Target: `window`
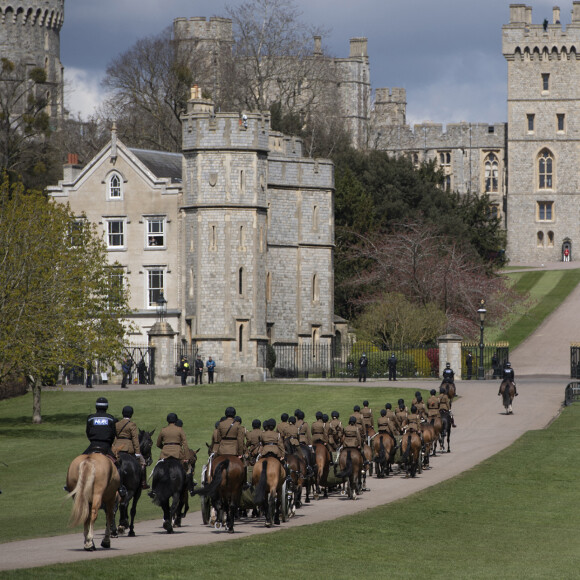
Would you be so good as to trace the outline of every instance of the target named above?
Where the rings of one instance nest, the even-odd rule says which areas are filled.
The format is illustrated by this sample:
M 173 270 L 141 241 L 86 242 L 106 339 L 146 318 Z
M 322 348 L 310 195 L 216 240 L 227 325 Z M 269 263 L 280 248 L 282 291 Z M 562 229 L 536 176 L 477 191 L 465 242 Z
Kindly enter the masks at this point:
M 548 73 L 542 73 L 541 78 L 542 76 L 542 90 L 545 91 L 549 91 L 549 84 L 550 74 Z
M 108 305 L 110 309 L 117 307 L 122 303 L 125 284 L 125 276 L 123 268 L 119 266 L 112 266 L 108 272 Z
M 111 219 L 107 221 L 107 244 L 109 248 L 125 248 L 125 219 Z
M 549 247 L 553 247 L 554 245 L 554 232 L 552 231 L 548 231 L 548 245 Z
M 271 274 L 269 271 L 266 276 L 266 299 L 269 303 L 270 302 L 272 298 L 272 287 Z
M 553 221 L 553 201 L 548 202 L 537 202 L 537 217 L 538 221 Z
M 244 329 L 244 325 L 240 323 L 238 331 L 238 352 L 242 353 L 243 351 L 243 345 Z
M 563 114 L 557 114 L 557 131 L 560 132 L 564 132 L 565 130 L 565 115 Z
M 485 167 L 484 171 L 485 175 L 485 193 L 498 193 L 498 159 L 496 155 L 491 152 L 485 159 Z
M 537 247 L 543 247 L 544 245 L 544 235 L 542 231 L 538 231 L 537 234 Z
M 494 204 L 489 207 L 489 216 L 491 219 L 495 219 L 499 218 L 499 208 L 498 206 Z
M 147 308 L 156 308 L 158 299 L 161 295 L 165 296 L 166 294 L 164 284 L 165 273 L 163 268 L 152 267 L 147 269 Z
M 534 132 L 534 128 L 535 114 L 527 114 L 527 120 L 528 132 Z
M 445 175 L 443 179 L 443 190 L 446 191 L 450 191 L 451 189 L 451 176 L 449 175 Z
M 316 274 L 314 274 L 312 280 L 312 301 L 314 302 L 318 302 L 319 300 L 319 283 L 318 278 Z
M 83 245 L 83 236 L 85 224 L 85 221 L 81 219 L 77 220 L 73 220 L 70 225 L 69 232 L 69 242 L 72 247 L 79 247 Z
M 243 295 L 243 281 L 244 283 L 243 276 L 243 267 L 239 267 L 238 278 L 238 289 L 239 295 Z
M 110 199 L 122 199 L 122 181 L 120 175 L 114 172 L 109 178 L 108 183 L 108 195 Z
M 439 157 L 440 165 L 443 166 L 450 166 L 451 162 L 451 153 L 448 151 L 442 151 L 444 152 L 439 152 Z
M 313 209 L 312 218 L 312 229 L 314 232 L 318 231 L 318 206 L 314 205 Z
M 159 217 L 147 218 L 147 247 L 165 247 L 165 218 Z
M 553 158 L 551 152 L 547 150 L 543 150 L 540 155 L 538 163 L 538 178 L 539 176 L 538 185 L 539 189 L 552 189 L 553 165 Z

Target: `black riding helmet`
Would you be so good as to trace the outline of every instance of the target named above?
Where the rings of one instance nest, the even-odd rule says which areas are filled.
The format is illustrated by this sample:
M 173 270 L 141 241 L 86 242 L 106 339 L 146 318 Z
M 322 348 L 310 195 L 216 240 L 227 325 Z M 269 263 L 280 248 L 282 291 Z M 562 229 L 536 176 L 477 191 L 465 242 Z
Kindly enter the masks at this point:
M 356 424 L 356 417 L 354 416 L 350 416 L 349 420 L 349 424 Z
M 384 417 L 385 416 L 386 416 L 387 411 L 385 410 L 387 409 L 381 409 L 380 414 L 380 415 Z
M 445 393 L 445 388 L 446 387 L 442 386 L 440 388 L 440 393 Z
M 130 406 L 125 406 L 122 411 L 122 414 L 124 418 L 131 418 L 134 412 L 133 408 Z
M 340 417 L 339 416 L 339 413 L 336 411 L 332 411 L 331 413 L 331 417 L 336 418 Z
M 281 421 L 286 422 L 287 422 L 289 417 L 288 413 L 282 413 L 281 417 Z
M 323 414 L 322 419 L 324 423 L 325 421 L 325 423 L 329 421 L 329 418 L 327 414 Z
M 183 421 L 181 419 L 177 419 L 177 421 L 175 423 L 176 426 L 179 427 L 183 427 Z
M 225 416 L 228 418 L 233 418 L 236 416 L 236 412 L 235 408 L 231 407 L 227 407 L 225 411 Z
M 238 422 L 238 423 L 242 424 L 242 420 L 241 417 L 240 417 L 236 415 L 234 419 L 234 421 Z
M 107 410 L 108 408 L 108 400 L 104 397 L 99 397 L 96 402 L 96 408 L 98 411 Z
M 431 395 L 436 395 L 436 391 L 435 389 L 431 389 L 430 392 Z
M 252 422 L 252 428 L 255 429 L 259 429 L 261 426 L 261 421 L 258 419 L 254 419 Z
M 392 404 L 390 403 L 386 403 L 385 405 L 385 409 L 392 409 Z
M 369 402 L 370 401 L 366 400 L 364 401 L 363 402 L 363 406 L 368 407 L 369 403 Z
M 412 405 L 411 408 L 411 413 L 416 413 L 417 411 L 417 407 L 414 405 Z
M 294 416 L 290 416 L 288 420 L 289 423 L 291 424 L 295 424 L 296 422 L 296 417 Z
M 297 415 L 297 419 L 302 420 L 304 420 L 305 416 L 305 413 L 303 411 L 299 410 L 299 414 Z
M 358 412 L 360 411 L 360 407 L 359 405 L 355 405 L 353 408 L 353 411 Z
M 167 416 L 167 423 L 171 424 L 175 424 L 178 419 L 177 415 L 174 413 L 169 413 Z
M 315 415 L 316 419 L 319 420 L 317 419 L 322 419 L 323 415 L 323 413 L 321 411 L 317 411 Z
M 301 411 L 298 407 L 294 412 L 294 416 L 297 417 L 298 417 L 301 412 Z
M 415 397 L 420 397 L 421 395 L 420 391 L 416 391 L 415 393 Z

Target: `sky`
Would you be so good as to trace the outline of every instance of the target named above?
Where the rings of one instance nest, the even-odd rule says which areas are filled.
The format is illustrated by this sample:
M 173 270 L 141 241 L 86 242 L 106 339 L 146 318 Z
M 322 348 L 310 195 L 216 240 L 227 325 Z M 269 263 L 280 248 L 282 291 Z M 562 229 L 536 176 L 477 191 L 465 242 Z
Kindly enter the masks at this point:
M 348 57 L 350 37 L 367 37 L 372 88 L 401 87 L 407 90 L 407 123 L 413 124 L 428 121 L 443 123 L 464 121 L 490 123 L 505 122 L 507 117 L 507 66 L 501 48 L 502 26 L 509 21 L 509 0 L 294 0 L 303 21 L 328 31 L 323 40 L 323 46 L 330 55 L 338 57 Z M 65 104 L 71 113 L 86 118 L 103 99 L 105 93 L 100 84 L 109 63 L 132 46 L 138 39 L 158 34 L 178 17 L 225 16 L 224 6 L 236 6 L 241 0 L 66 0 L 64 25 L 61 31 L 61 60 L 65 68 L 66 89 Z M 533 7 L 533 24 L 541 24 L 546 17 L 551 23 L 554 0 L 532 0 L 527 4 Z M 560 4 L 562 24 L 568 25 L 573 1 Z

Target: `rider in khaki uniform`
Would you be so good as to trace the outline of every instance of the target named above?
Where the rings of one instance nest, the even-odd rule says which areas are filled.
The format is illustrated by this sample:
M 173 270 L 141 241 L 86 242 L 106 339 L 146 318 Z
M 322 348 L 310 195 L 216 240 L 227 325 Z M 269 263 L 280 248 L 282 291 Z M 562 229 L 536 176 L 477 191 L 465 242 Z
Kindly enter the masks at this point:
M 145 460 L 141 454 L 139 442 L 139 431 L 135 423 L 131 420 L 134 411 L 131 406 L 125 406 L 122 411 L 123 419 L 116 423 L 116 438 L 111 449 L 117 458 L 120 452 L 128 453 L 134 455 L 139 461 L 141 467 L 142 479 L 142 489 L 149 489 L 146 478 L 146 464 Z
M 386 403 L 385 407 L 387 419 L 390 421 L 392 431 L 395 436 L 400 434 L 401 428 L 398 418 L 396 414 L 392 409 L 391 403 Z
M 288 413 L 282 413 L 281 418 L 281 422 L 277 424 L 276 430 L 282 437 L 284 439 L 286 438 L 288 426 L 288 421 L 289 417 Z
M 360 406 L 356 404 L 353 408 L 353 411 L 352 416 L 354 416 L 361 435 L 361 438 L 365 436 L 366 435 L 363 426 L 362 414 L 360 410 Z
M 300 444 L 312 445 L 312 439 L 311 434 L 308 423 L 304 421 L 305 416 L 304 412 L 299 409 L 295 410 L 296 424 L 298 428 L 298 433 Z
M 339 413 L 336 411 L 332 411 L 331 416 L 332 418 L 329 424 L 329 447 L 331 451 L 336 451 L 340 445 L 342 440 L 342 436 L 343 428 L 342 424 L 339 418 Z
M 242 456 L 244 452 L 244 429 L 240 422 L 236 420 L 236 410 L 232 407 L 228 407 L 225 412 L 225 418 L 218 425 L 216 436 L 217 450 L 216 455 L 233 455 Z
M 428 421 L 431 422 L 437 417 L 439 417 L 439 411 L 440 403 L 439 399 L 436 395 L 436 390 L 431 388 L 430 395 L 431 395 L 427 402 L 427 406 L 428 410 L 427 412 L 428 416 Z
M 362 452 L 362 442 L 360 434 L 360 430 L 356 423 L 356 418 L 354 415 L 349 418 L 349 424 L 343 428 L 343 439 L 342 443 L 344 447 L 357 448 Z
M 428 417 L 428 410 L 426 405 L 422 398 L 422 394 L 418 394 L 417 401 L 415 405 L 417 410 L 417 412 L 421 419 L 426 421 Z
M 407 422 L 408 411 L 406 407 L 403 399 L 399 399 L 398 404 L 398 408 L 395 412 L 401 430 Z
M 323 421 L 323 413 L 320 411 L 316 411 L 316 420 L 311 426 L 312 444 L 321 443 L 327 446 L 328 440 L 325 425 Z
M 374 421 L 373 416 L 372 409 L 369 408 L 369 403 L 366 399 L 363 403 L 363 407 L 361 411 L 362 420 L 363 426 L 363 430 L 366 437 L 368 432 L 367 428 L 374 428 Z
M 167 416 L 167 426 L 163 428 L 159 434 L 157 441 L 157 447 L 161 449 L 160 459 L 164 459 L 169 457 L 173 457 L 180 460 L 183 452 L 187 457 L 189 450 L 187 440 L 183 429 L 175 424 L 178 419 L 176 413 L 169 413 Z
M 258 419 L 254 419 L 252 422 L 252 431 L 246 431 L 245 438 L 246 438 L 245 453 L 245 458 L 253 465 L 256 459 L 259 452 L 260 439 L 261 431 L 261 421 Z
M 300 444 L 299 441 L 297 421 L 295 416 L 291 416 L 288 420 L 288 424 L 286 436 L 284 441 L 288 441 L 295 453 Z
M 259 453 L 261 457 L 272 455 L 276 456 L 282 463 L 285 456 L 285 451 L 281 434 L 275 431 L 276 423 L 274 419 L 269 419 L 263 422 L 263 430 L 260 435 L 260 440 Z
M 450 404 L 448 395 L 446 394 L 446 390 L 444 386 L 440 386 L 439 405 L 439 411 L 445 411 L 449 412 L 450 417 L 452 426 L 456 427 L 454 420 L 453 415 L 450 410 Z

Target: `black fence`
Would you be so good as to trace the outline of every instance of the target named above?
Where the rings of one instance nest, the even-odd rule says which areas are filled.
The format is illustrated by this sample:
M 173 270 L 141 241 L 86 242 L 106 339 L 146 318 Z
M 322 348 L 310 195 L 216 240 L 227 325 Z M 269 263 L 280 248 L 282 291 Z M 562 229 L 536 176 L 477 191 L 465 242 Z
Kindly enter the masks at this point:
M 129 346 L 124 348 L 125 360 L 128 360 L 131 366 L 130 377 L 130 382 L 140 384 L 155 384 L 155 348 L 148 346 Z
M 570 348 L 570 362 L 571 366 L 570 377 L 573 378 L 580 378 L 580 344 L 572 344 Z
M 462 368 L 461 379 L 476 379 L 480 378 L 487 379 L 496 380 L 501 378 L 503 369 L 505 364 L 509 359 L 509 347 L 508 343 L 502 342 L 485 344 L 483 348 L 483 362 L 480 357 L 480 347 L 478 343 L 463 343 L 462 344 Z M 468 354 L 471 354 L 471 365 L 469 365 L 469 359 Z M 479 376 L 482 372 L 482 377 Z
M 386 350 L 381 349 L 372 344 L 361 342 L 355 342 L 348 344 L 289 345 L 285 344 L 273 344 L 276 355 L 276 362 L 273 374 L 273 378 L 358 378 L 361 371 L 361 360 L 364 354 L 367 361 L 366 374 L 367 378 L 389 378 L 389 359 L 393 353 L 397 361 L 395 374 L 399 378 L 425 378 L 438 376 L 439 352 L 437 345 L 404 346 Z

